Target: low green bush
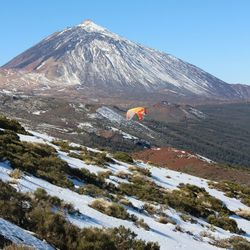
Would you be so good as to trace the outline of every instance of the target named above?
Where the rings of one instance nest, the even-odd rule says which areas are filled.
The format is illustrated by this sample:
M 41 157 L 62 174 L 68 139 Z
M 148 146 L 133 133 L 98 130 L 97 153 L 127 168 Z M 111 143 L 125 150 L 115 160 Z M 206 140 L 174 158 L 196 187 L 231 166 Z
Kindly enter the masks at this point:
M 213 215 L 209 215 L 207 219 L 209 223 L 215 226 L 222 228 L 231 232 L 232 233 L 242 233 L 243 231 L 238 228 L 236 221 L 227 217 L 220 217 Z
M 116 203 L 112 203 L 104 200 L 102 199 L 97 199 L 92 202 L 90 206 L 95 209 L 110 216 L 122 219 L 129 219 L 129 217 L 130 217 L 125 208 L 121 205 Z
M 229 238 L 216 240 L 216 238 L 213 242 L 213 246 L 214 245 L 218 247 L 235 250 L 250 250 L 250 242 L 244 238 L 243 238 L 239 236 L 232 236 Z
M 144 201 L 153 202 L 157 202 L 163 205 L 166 201 L 164 193 L 154 182 L 149 180 L 143 176 L 139 175 L 136 175 L 131 177 L 130 181 L 132 182 L 128 183 L 120 183 L 119 187 L 118 188 L 122 194 L 128 195 L 131 196 L 135 196 L 139 199 Z
M 160 223 L 165 224 L 170 223 L 174 225 L 176 225 L 176 221 L 171 217 L 167 215 L 163 215 L 165 216 L 161 216 L 156 220 Z
M 245 209 L 241 209 L 237 211 L 234 212 L 241 217 L 250 221 L 250 210 Z
M 8 118 L 2 115 L 0 115 L 0 128 L 8 130 L 11 130 L 17 133 L 28 135 L 30 134 L 20 125 L 20 123 L 15 120 L 11 119 Z
M 138 227 L 140 227 L 146 230 L 147 231 L 151 230 L 150 229 L 149 225 L 146 223 L 145 222 L 143 219 L 138 219 L 140 220 L 137 220 L 133 223 Z
M 227 181 L 223 181 L 219 182 L 209 182 L 209 187 L 217 189 L 226 193 L 224 194 L 232 198 L 240 199 L 242 203 L 243 203 L 248 206 L 250 206 L 250 187 L 238 184 L 238 183 Z
M 133 172 L 137 172 L 145 176 L 151 177 L 151 173 L 149 169 L 141 167 L 135 166 L 131 166 L 130 165 L 129 170 Z
M 122 161 L 128 163 L 132 163 L 134 162 L 131 156 L 128 154 L 124 152 L 115 152 L 114 154 L 113 152 L 113 157 L 117 160 Z
M 196 217 L 201 217 L 206 219 L 210 215 L 214 215 L 216 212 L 224 216 L 228 216 L 231 213 L 224 204 L 223 202 L 208 194 L 204 188 L 201 188 L 194 185 L 186 184 L 180 184 L 178 190 L 174 190 L 167 195 L 167 203 L 172 207 L 178 210 L 192 215 Z
M 54 145 L 59 146 L 61 151 L 68 152 L 70 152 L 71 147 L 70 146 L 68 142 L 69 141 L 66 141 L 54 139 L 52 142 Z
M 97 198 L 103 197 L 107 196 L 107 192 L 104 190 L 92 184 L 88 184 L 84 185 L 85 186 L 79 188 L 78 192 L 81 194 L 89 195 L 89 196 Z
M 148 203 L 145 203 L 142 208 L 144 210 L 149 214 L 152 215 L 156 214 L 157 209 L 155 208 L 156 207 Z
M 14 178 L 15 179 L 20 179 L 23 175 L 22 171 L 17 168 L 15 169 L 10 173 L 10 177 Z
M 83 161 L 87 164 L 97 165 L 103 167 L 105 167 L 108 163 L 112 163 L 114 162 L 110 157 L 109 158 L 105 152 L 94 152 L 86 149 L 79 154 L 72 152 L 71 151 L 68 155 L 71 157 L 79 159 Z

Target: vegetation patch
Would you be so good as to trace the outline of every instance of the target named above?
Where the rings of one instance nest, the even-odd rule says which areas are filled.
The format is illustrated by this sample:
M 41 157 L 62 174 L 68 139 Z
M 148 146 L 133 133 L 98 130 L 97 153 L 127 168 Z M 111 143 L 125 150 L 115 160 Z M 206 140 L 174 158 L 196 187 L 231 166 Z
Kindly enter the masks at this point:
M 117 160 L 127 163 L 132 163 L 134 162 L 133 159 L 128 153 L 122 152 L 118 151 L 120 152 L 117 152 L 113 153 L 113 157 Z
M 20 124 L 20 123 L 14 120 L 8 118 L 2 115 L 0 115 L 0 128 L 8 130 L 11 130 L 17 133 L 28 135 L 31 134 L 27 132 Z
M 75 209 L 74 208 L 72 204 L 66 203 L 62 200 L 60 199 L 56 196 L 49 196 L 45 190 L 41 188 L 37 188 L 35 192 L 33 193 L 35 201 L 40 204 L 41 203 L 46 203 L 53 207 L 60 209 L 63 211 L 65 211 L 70 214 L 79 214 L 79 211 Z
M 219 227 L 223 229 L 231 232 L 232 233 L 236 233 L 238 234 L 245 233 L 244 231 L 238 228 L 236 221 L 234 221 L 234 220 L 224 216 L 222 217 L 223 216 L 210 215 L 207 219 L 209 223 L 215 226 Z
M 38 177 L 46 180 L 56 185 L 63 187 L 69 188 L 75 191 L 74 185 L 68 176 L 81 180 L 87 183 L 95 185 L 98 187 L 103 188 L 111 192 L 115 192 L 116 188 L 112 183 L 105 183 L 104 176 L 98 176 L 94 174 L 83 168 L 81 169 L 72 168 L 64 161 L 59 158 L 55 149 L 48 145 L 35 143 L 25 142 L 21 142 L 18 137 L 16 133 L 8 130 L 2 131 L 0 129 L 0 161 L 4 161 L 8 160 L 11 164 L 14 169 L 12 175 L 16 177 L 20 177 L 19 171 L 26 172 Z
M 250 210 L 242 209 L 239 210 L 235 212 L 238 216 L 239 216 L 250 221 Z
M 130 196 L 135 196 L 139 199 L 144 201 L 153 202 L 159 202 L 157 203 L 163 204 L 166 202 L 166 198 L 164 194 L 160 188 L 152 181 L 151 181 L 144 176 L 140 175 L 135 175 L 130 178 L 131 183 L 121 183 L 118 188 L 122 193 L 127 195 Z
M 140 220 L 137 220 L 133 223 L 138 227 L 140 227 L 146 230 L 147 231 L 151 230 L 150 229 L 149 225 L 146 223 L 145 222 L 143 219 L 138 219 Z
M 136 239 L 136 234 L 130 230 L 122 226 L 118 228 L 108 229 L 89 228 L 81 229 L 68 222 L 61 213 L 55 213 L 53 207 L 53 206 L 61 201 L 47 195 L 48 194 L 40 189 L 34 193 L 34 198 L 28 196 L 17 192 L 14 188 L 0 180 L 0 217 L 5 219 L 25 229 L 33 232 L 41 239 L 45 239 L 50 244 L 54 246 L 58 249 L 70 249 L 74 250 L 83 249 L 91 249 L 100 250 L 107 249 L 112 250 L 125 249 L 130 250 L 128 249 L 142 250 L 140 249 L 156 250 L 160 249 L 159 244 Z M 120 209 L 117 210 L 121 213 Z
M 243 238 L 239 236 L 231 236 L 230 238 L 217 240 L 216 239 L 211 243 L 214 245 L 218 247 L 235 250 L 249 250 L 250 248 L 250 242 Z
M 19 169 L 17 168 L 12 171 L 11 172 L 9 175 L 11 175 L 9 176 L 15 179 L 19 179 L 23 176 L 23 172 Z
M 237 227 L 237 223 L 232 219 L 227 217 L 233 213 L 227 209 L 223 202 L 208 194 L 204 188 L 201 188 L 194 185 L 186 184 L 180 184 L 178 189 L 174 190 L 170 192 L 166 190 L 161 188 L 154 183 L 149 181 L 148 179 L 140 175 L 136 175 L 131 178 L 132 183 L 122 183 L 118 186 L 120 191 L 127 195 L 135 196 L 139 199 L 149 202 L 156 202 L 160 204 L 166 204 L 178 211 L 184 212 L 185 214 L 189 214 L 199 218 L 200 217 L 207 220 L 212 224 L 235 233 L 243 233 L 243 231 Z M 184 221 L 190 221 L 192 224 L 197 222 L 191 217 L 187 215 L 182 215 Z M 153 210 L 148 207 L 146 207 L 150 212 Z
M 193 219 L 190 215 L 186 214 L 183 214 L 183 212 L 180 216 L 180 217 L 183 221 L 193 223 L 193 224 L 197 223 L 197 220 Z
M 231 213 L 224 204 L 223 202 L 212 196 L 208 194 L 204 188 L 201 188 L 194 185 L 188 184 L 180 184 L 178 190 L 173 190 L 173 192 L 169 193 L 167 199 L 169 206 L 170 206 L 180 211 L 185 212 L 192 215 L 196 217 L 201 217 L 206 219 L 209 215 L 213 215 L 217 213 L 227 216 Z
M 103 213 L 113 217 L 119 218 L 125 220 L 130 218 L 129 212 L 128 214 L 126 210 L 122 205 L 116 203 L 105 201 L 107 200 L 101 199 L 97 199 L 93 201 L 90 206 L 95 209 Z
M 106 197 L 108 195 L 106 191 L 100 188 L 95 185 L 91 184 L 88 184 L 84 185 L 85 186 L 79 188 L 78 192 L 81 194 L 88 195 L 92 197 L 98 198 L 102 197 Z
M 223 181 L 221 182 L 209 182 L 209 186 L 212 188 L 214 188 L 224 192 L 226 196 L 238 199 L 240 199 L 242 203 L 243 203 L 248 206 L 250 206 L 250 187 L 244 186 L 233 182 L 227 181 Z
M 70 157 L 77 158 L 83 161 L 87 164 L 90 164 L 99 166 L 104 167 L 109 163 L 114 163 L 114 162 L 110 157 L 109 158 L 105 152 L 95 152 L 85 149 L 81 151 L 80 152 L 79 154 L 72 152 L 71 152 L 68 154 Z
M 148 203 L 145 203 L 143 206 L 143 210 L 145 210 L 149 215 L 153 215 L 156 214 L 157 210 L 155 206 Z
M 141 167 L 135 166 L 131 166 L 130 165 L 129 170 L 133 172 L 137 172 L 141 174 L 146 176 L 151 177 L 151 173 L 149 169 Z
M 115 175 L 120 178 L 123 179 L 129 179 L 130 175 L 129 173 L 122 171 L 118 171 Z
M 170 223 L 175 225 L 176 223 L 172 218 L 166 215 L 164 216 L 160 216 L 157 220 L 159 223 L 166 224 Z

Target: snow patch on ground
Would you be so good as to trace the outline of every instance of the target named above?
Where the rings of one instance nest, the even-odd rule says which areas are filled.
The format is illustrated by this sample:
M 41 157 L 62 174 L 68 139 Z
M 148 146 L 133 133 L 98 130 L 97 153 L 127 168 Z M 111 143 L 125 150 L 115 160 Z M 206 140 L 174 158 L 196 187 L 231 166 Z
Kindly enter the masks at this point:
M 104 106 L 101 106 L 103 107 L 97 109 L 96 112 L 112 122 L 118 123 L 119 124 L 123 122 L 126 122 L 126 119 L 109 108 Z
M 198 154 L 196 154 L 197 157 L 202 160 L 208 163 L 211 163 L 209 164 L 216 163 L 210 159 L 205 157 Z
M 76 126 L 81 129 L 82 129 L 86 127 L 88 127 L 92 128 L 94 126 L 92 124 L 88 122 L 83 122 L 85 123 L 80 123 Z
M 79 169 L 84 168 L 88 170 L 92 173 L 93 173 L 97 174 L 98 172 L 105 171 L 106 169 L 93 165 L 89 165 L 87 164 L 83 161 L 79 159 L 74 158 L 67 155 L 67 153 L 61 151 L 60 150 L 58 154 L 60 158 L 68 163 L 70 167 L 74 168 L 78 168 Z
M 194 108 L 190 107 L 189 110 L 189 112 L 193 114 L 199 118 L 203 119 L 206 118 L 206 115 L 202 112 Z
M 42 241 L 32 235 L 27 231 L 5 220 L 1 218 L 0 219 L 0 235 L 2 235 L 7 239 L 14 243 L 19 244 L 28 245 L 26 246 L 32 247 L 39 250 L 53 250 L 54 248 L 52 247 L 44 241 Z
M 135 140 L 139 138 L 137 137 L 136 137 L 122 131 L 122 130 L 112 127 L 109 128 L 113 131 L 116 132 L 117 132 L 122 135 L 124 139 L 126 139 Z
M 39 110 L 37 111 L 32 112 L 32 114 L 37 115 L 39 115 L 47 112 L 48 111 Z

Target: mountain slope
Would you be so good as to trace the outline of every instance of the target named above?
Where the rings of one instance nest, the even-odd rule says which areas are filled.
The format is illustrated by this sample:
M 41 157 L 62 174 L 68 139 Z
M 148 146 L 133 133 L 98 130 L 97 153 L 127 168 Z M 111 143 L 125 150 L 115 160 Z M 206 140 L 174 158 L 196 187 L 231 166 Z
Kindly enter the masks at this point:
M 1 69 L 8 69 L 23 70 L 26 72 L 38 73 L 53 82 L 47 84 L 53 86 L 58 85 L 68 86 L 75 85 L 86 90 L 89 88 L 113 93 L 123 91 L 127 93 L 139 93 L 143 92 L 158 93 L 166 95 L 189 96 L 195 95 L 207 97 L 232 98 L 242 98 L 243 96 L 230 85 L 195 66 L 181 60 L 171 55 L 154 50 L 132 42 L 119 36 L 96 24 L 88 20 L 81 24 L 53 34 L 4 65 Z M 42 83 L 45 80 L 36 80 L 32 79 L 31 82 L 38 82 Z M 250 97 L 247 95 L 243 97 Z
M 132 161 L 123 155 L 112 154 L 74 144 L 66 144 L 45 135 L 30 131 L 33 135 L 17 134 L 13 131 L 0 129 L 0 148 L 1 152 L 0 165 L 0 184 L 2 188 L 1 199 L 7 206 L 1 215 L 27 227 L 47 240 L 49 244 L 54 243 L 55 247 L 60 248 L 60 244 L 68 244 L 62 249 L 77 249 L 78 239 L 77 232 L 83 232 L 80 228 L 96 227 L 91 229 L 92 233 L 99 232 L 98 241 L 104 243 L 108 238 L 95 228 L 113 228 L 119 226 L 123 226 L 135 232 L 140 240 L 159 242 L 161 249 L 184 249 L 188 246 L 194 249 L 218 249 L 222 246 L 228 249 L 241 249 L 234 246 L 243 241 L 245 247 L 249 246 L 250 221 L 246 219 L 249 211 L 248 200 L 243 197 L 247 190 L 242 189 L 238 197 L 226 196 L 223 192 L 216 189 L 216 184 L 204 179 L 136 161 Z M 11 201 L 17 201 L 22 198 L 22 202 L 17 202 L 20 214 L 24 211 L 28 219 L 28 223 L 19 222 L 18 215 L 11 210 Z M 68 228 L 67 241 L 63 241 L 58 238 L 65 232 L 63 228 Z M 42 225 L 36 225 L 40 220 L 48 230 L 38 230 Z M 42 211 L 50 216 L 48 222 L 45 215 L 39 216 Z M 54 212 L 57 219 L 51 223 Z M 89 245 L 101 249 L 102 245 Z M 88 238 L 87 232 L 80 239 Z M 77 230 L 73 235 L 69 228 Z M 45 205 L 52 208 L 42 210 Z M 82 247 L 89 242 L 83 240 Z M 125 249 L 118 246 L 111 249 Z M 15 148 L 15 154 L 9 153 Z M 89 158 L 80 158 L 85 154 Z M 130 240 L 133 247 L 136 242 Z M 98 161 L 96 157 L 103 155 Z M 143 249 L 159 249 L 155 247 Z M 18 169 L 16 163 L 19 159 Z M 0 206 L 1 212 L 4 206 Z M 22 220 L 26 219 L 25 214 Z M 124 235 L 119 240 L 123 240 Z

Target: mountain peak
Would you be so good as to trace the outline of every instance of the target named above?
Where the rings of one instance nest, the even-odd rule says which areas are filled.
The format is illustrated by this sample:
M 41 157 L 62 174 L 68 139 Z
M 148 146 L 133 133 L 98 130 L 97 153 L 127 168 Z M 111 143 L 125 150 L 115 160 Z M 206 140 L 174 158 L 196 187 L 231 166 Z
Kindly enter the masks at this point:
M 119 92 L 139 94 L 141 96 L 142 91 L 153 93 L 157 96 L 163 95 L 170 96 L 174 98 L 181 95 L 188 98 L 193 95 L 211 97 L 225 97 L 232 98 L 242 96 L 232 87 L 219 79 L 192 65 L 167 54 L 151 49 L 130 41 L 89 20 L 85 21 L 71 28 L 53 34 L 4 65 L 1 69 L 18 69 L 41 74 L 48 78 L 48 80 L 61 85 L 79 85 L 94 88 L 108 93 Z M 244 90 L 240 89 L 240 93 Z
M 87 31 L 92 32 L 101 32 L 108 31 L 103 27 L 98 25 L 91 20 L 90 19 L 86 19 L 88 20 L 85 20 L 81 23 L 78 25 L 76 26 L 79 27 L 83 28 Z

